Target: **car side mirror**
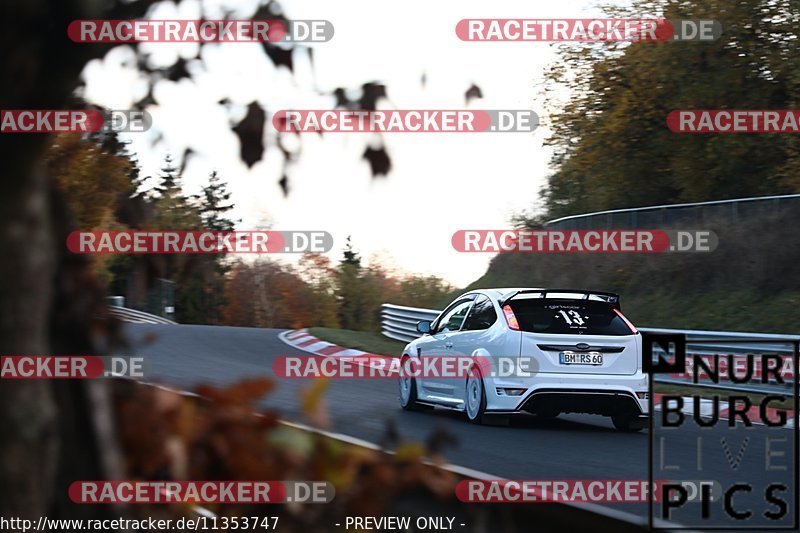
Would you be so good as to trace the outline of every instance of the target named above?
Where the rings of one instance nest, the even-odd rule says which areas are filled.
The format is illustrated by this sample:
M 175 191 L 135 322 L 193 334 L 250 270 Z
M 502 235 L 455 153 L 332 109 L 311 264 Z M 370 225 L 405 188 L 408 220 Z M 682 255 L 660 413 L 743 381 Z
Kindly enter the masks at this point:
M 423 320 L 416 323 L 416 329 L 419 333 L 426 334 L 431 332 L 431 326 L 432 322 L 428 320 Z

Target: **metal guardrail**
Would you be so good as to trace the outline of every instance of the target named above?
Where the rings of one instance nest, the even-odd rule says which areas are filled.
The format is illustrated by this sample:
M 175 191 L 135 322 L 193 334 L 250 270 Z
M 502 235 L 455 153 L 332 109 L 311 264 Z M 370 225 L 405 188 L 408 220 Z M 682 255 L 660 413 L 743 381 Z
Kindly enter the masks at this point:
M 382 331 L 383 335 L 396 340 L 409 342 L 421 336 L 416 329 L 417 322 L 424 320 L 432 320 L 436 318 L 441 311 L 428 309 L 401 306 L 392 304 L 383 304 L 381 309 L 382 321 Z
M 793 342 L 800 341 L 800 336 L 792 335 L 733 332 L 655 328 L 637 328 L 642 332 L 657 333 L 686 334 L 687 351 L 699 355 L 728 354 L 744 356 L 753 353 L 793 354 Z M 433 320 L 440 314 L 439 310 L 401 306 L 392 304 L 382 304 L 382 334 L 392 339 L 409 342 L 421 336 L 416 330 L 416 323 L 421 320 Z M 767 385 L 746 387 L 742 385 L 721 383 L 713 385 L 717 389 L 733 389 L 746 392 L 775 392 L 774 386 Z M 657 377 L 658 382 L 679 384 L 687 382 L 679 378 L 665 376 Z
M 136 310 L 128 308 L 115 306 L 109 306 L 108 309 L 110 314 L 125 322 L 133 323 L 156 324 L 167 324 L 174 325 L 178 323 L 166 318 Z
M 603 228 L 624 228 L 628 229 L 643 228 L 651 229 L 679 223 L 684 225 L 703 224 L 710 220 L 723 218 L 734 223 L 751 215 L 773 212 L 776 208 L 789 207 L 797 209 L 800 205 L 800 194 L 767 196 L 702 202 L 663 205 L 611 210 L 567 216 L 545 222 L 545 228 L 553 230 L 579 230 Z

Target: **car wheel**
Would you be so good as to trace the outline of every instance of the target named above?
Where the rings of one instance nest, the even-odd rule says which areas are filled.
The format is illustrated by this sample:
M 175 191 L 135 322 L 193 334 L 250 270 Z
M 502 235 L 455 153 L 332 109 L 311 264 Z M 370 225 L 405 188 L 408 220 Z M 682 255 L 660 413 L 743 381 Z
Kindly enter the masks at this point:
M 399 379 L 399 398 L 401 407 L 405 410 L 414 411 L 426 410 L 426 406 L 420 405 L 417 400 L 418 396 L 417 391 L 416 381 L 414 377 L 405 376 L 401 375 Z M 401 368 L 405 368 L 408 358 L 407 356 L 402 359 Z
M 637 432 L 644 429 L 644 425 L 639 420 L 637 415 L 623 414 L 612 415 L 612 423 L 617 430 L 627 432 Z
M 486 398 L 484 385 L 482 376 L 479 369 L 474 365 L 467 380 L 466 386 L 465 411 L 468 419 L 471 423 L 480 424 L 483 422 L 484 415 L 486 408 Z

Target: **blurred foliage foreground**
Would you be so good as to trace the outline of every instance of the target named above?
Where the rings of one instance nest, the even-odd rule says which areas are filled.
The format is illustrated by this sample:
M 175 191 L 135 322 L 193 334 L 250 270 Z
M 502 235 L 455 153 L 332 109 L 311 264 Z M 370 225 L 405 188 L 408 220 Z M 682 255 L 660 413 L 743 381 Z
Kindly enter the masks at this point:
M 387 425 L 386 445 L 395 448 L 391 452 L 348 444 L 319 432 L 300 429 L 280 422 L 274 413 L 256 413 L 254 405 L 274 386 L 270 379 L 252 379 L 221 389 L 200 385 L 195 396 L 125 380 L 112 381 L 119 439 L 127 478 L 141 480 L 203 480 L 330 481 L 337 492 L 332 502 L 325 504 L 286 503 L 261 505 L 202 505 L 219 516 L 279 517 L 278 531 L 342 531 L 346 516 L 410 516 L 413 524 L 417 517 L 451 517 L 462 531 L 529 531 L 534 520 L 539 531 L 554 531 L 594 523 L 621 531 L 639 531 L 640 525 L 622 522 L 575 507 L 539 503 L 510 505 L 462 503 L 455 497 L 455 486 L 463 477 L 441 467 L 444 435 L 434 433 L 426 444 L 402 443 L 391 424 Z M 197 518 L 197 509 L 191 504 L 165 506 L 137 505 L 121 509 L 128 518 Z M 303 392 L 304 414 L 314 422 L 324 420 L 324 381 Z
M 256 413 L 254 404 L 274 386 L 270 379 L 252 379 L 221 390 L 201 385 L 194 396 L 128 381 L 116 381 L 113 385 L 119 440 L 125 460 L 125 473 L 130 479 L 151 480 L 327 480 L 335 486 L 336 496 L 330 504 L 294 503 L 262 505 L 202 505 L 220 516 L 279 516 L 279 531 L 317 531 L 340 530 L 334 525 L 343 523 L 344 516 L 379 516 L 418 499 L 443 508 L 441 512 L 464 514 L 453 493 L 460 477 L 423 460 L 424 455 L 432 456 L 434 462 L 442 460 L 423 445 L 401 444 L 391 453 L 350 445 L 318 433 L 298 429 L 281 423 L 274 413 Z M 133 506 L 125 511 L 138 517 L 159 516 L 166 518 L 192 516 L 193 506 L 187 505 Z M 302 402 L 307 415 L 313 419 L 321 414 L 324 384 L 308 390 Z

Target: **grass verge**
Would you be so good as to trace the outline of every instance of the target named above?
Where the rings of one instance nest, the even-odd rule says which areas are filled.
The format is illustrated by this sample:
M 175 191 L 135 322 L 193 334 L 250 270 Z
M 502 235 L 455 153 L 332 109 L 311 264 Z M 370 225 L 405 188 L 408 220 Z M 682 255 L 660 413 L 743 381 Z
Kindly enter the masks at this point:
M 622 307 L 627 316 L 638 326 L 754 332 L 796 334 L 798 330 L 797 318 L 797 309 L 800 304 L 800 292 L 793 291 L 767 296 L 744 290 L 737 290 L 688 295 L 674 294 L 662 294 L 646 296 L 638 295 L 621 295 Z

